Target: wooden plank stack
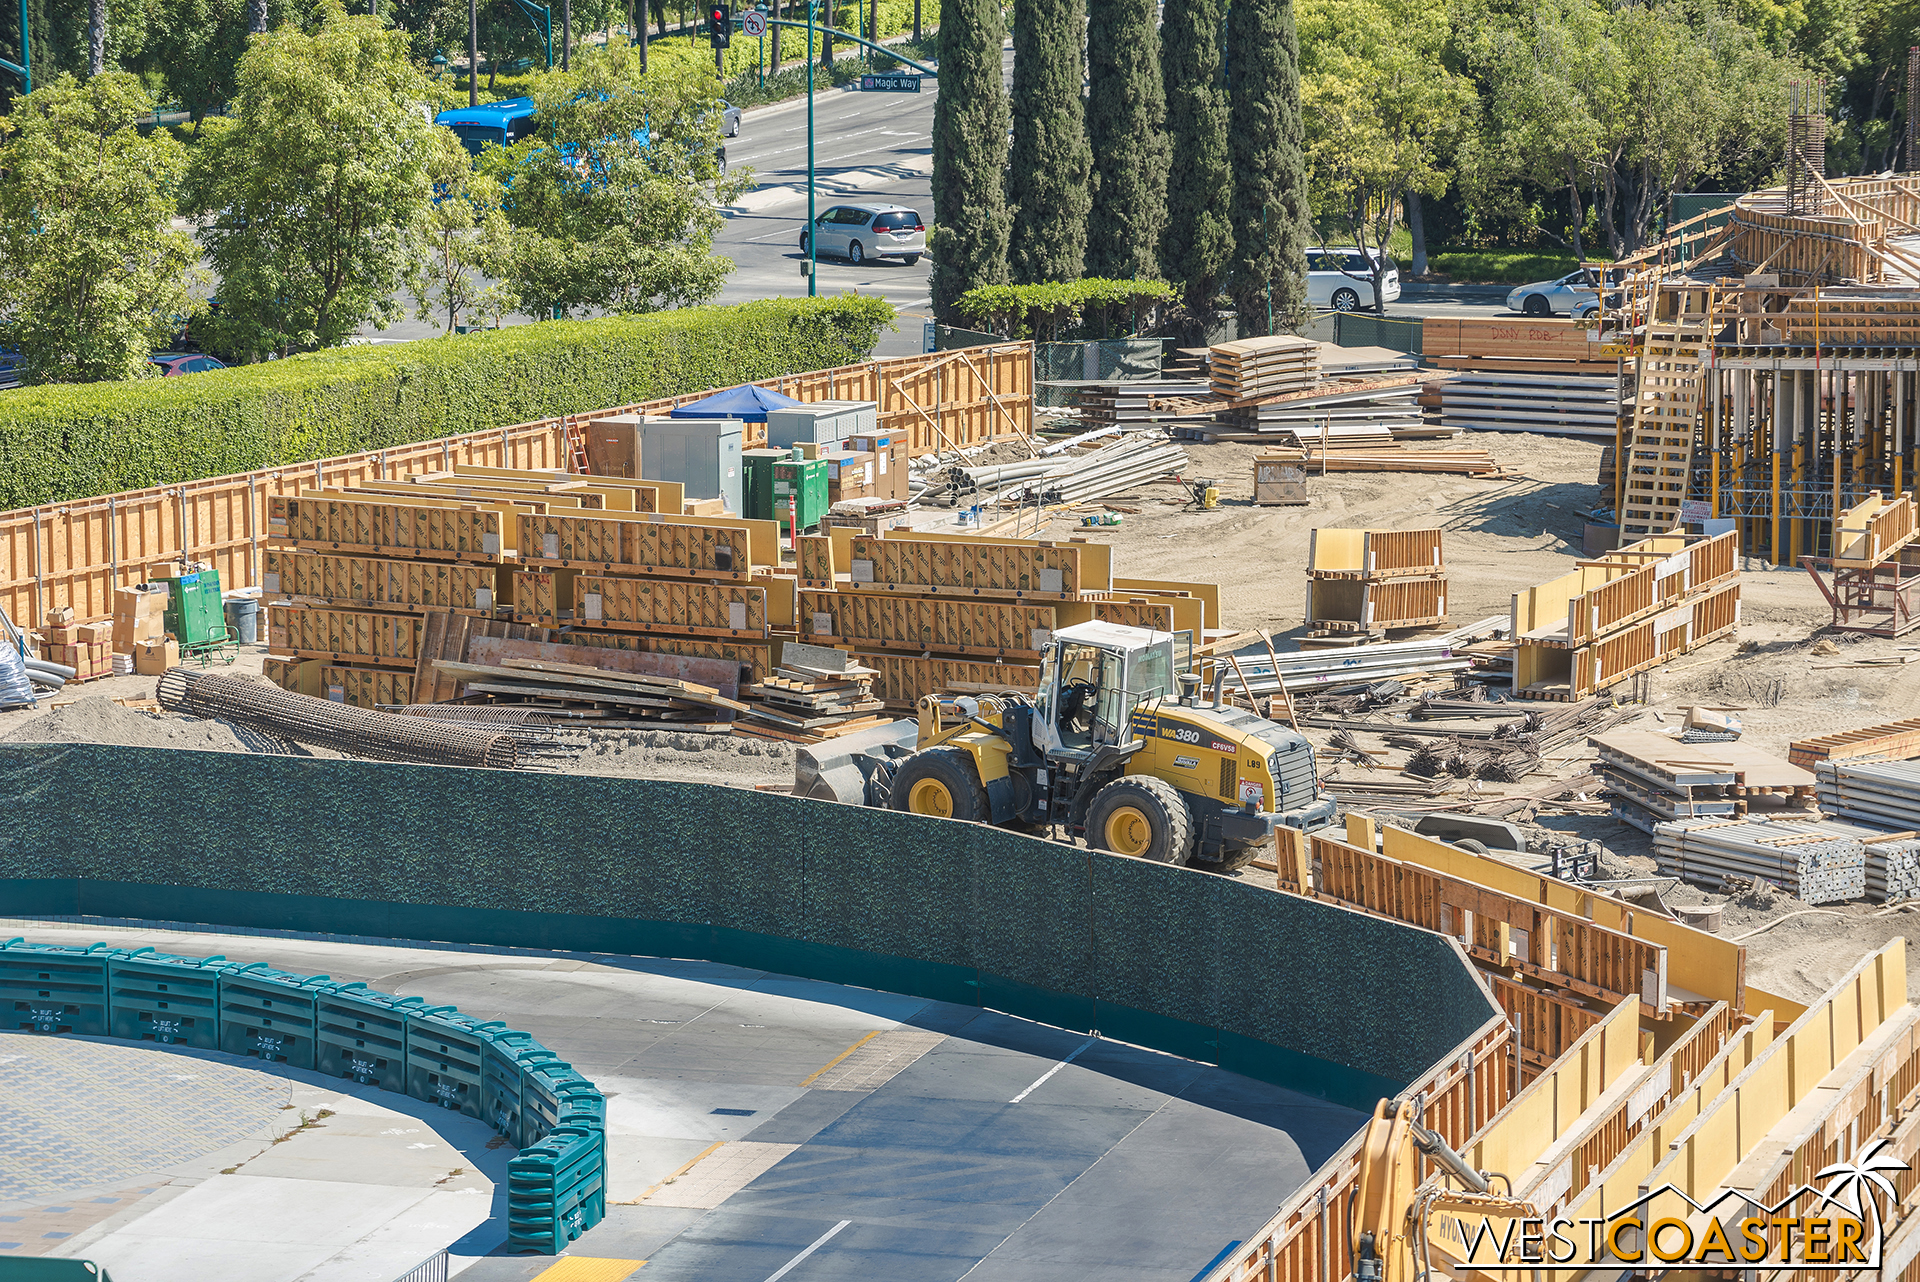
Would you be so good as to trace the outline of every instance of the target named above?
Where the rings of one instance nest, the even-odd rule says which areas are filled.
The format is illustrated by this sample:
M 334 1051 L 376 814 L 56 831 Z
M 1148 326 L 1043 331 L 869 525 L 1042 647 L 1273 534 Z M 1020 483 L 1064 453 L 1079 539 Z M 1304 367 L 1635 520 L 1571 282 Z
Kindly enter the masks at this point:
M 1515 646 L 1513 688 L 1516 698 L 1579 699 L 1731 632 L 1738 624 L 1740 583 L 1737 567 L 1737 531 L 1706 538 L 1672 534 L 1648 538 L 1600 558 L 1580 561 L 1572 572 L 1514 596 L 1512 612 Z
M 1357 529 L 1316 529 L 1311 533 L 1306 616 L 1310 636 L 1351 638 L 1355 641 L 1384 636 L 1391 630 L 1428 626 L 1446 621 L 1446 578 L 1440 528 L 1404 531 Z
M 1212 407 L 1206 400 L 1210 385 L 1204 380 L 1162 380 L 1117 381 L 1082 385 L 1074 390 L 1079 419 L 1089 427 L 1141 427 L 1211 412 Z
M 1314 340 L 1284 334 L 1219 344 L 1210 347 L 1210 385 L 1214 396 L 1233 401 L 1312 387 L 1320 381 L 1320 344 Z
M 818 742 L 868 728 L 890 719 L 881 713 L 885 705 L 874 693 L 875 670 L 858 664 L 847 651 L 790 641 L 783 645 L 780 666 L 765 680 L 751 689 L 757 700 L 737 730 L 750 735 L 806 743 Z
M 1742 743 L 1684 744 L 1650 731 L 1616 731 L 1589 739 L 1598 754 L 1601 776 L 1615 795 L 1611 810 L 1617 819 L 1651 833 L 1657 823 L 1679 819 L 1744 817 L 1753 809 L 1808 812 L 1815 804 L 1815 778 L 1809 771 Z

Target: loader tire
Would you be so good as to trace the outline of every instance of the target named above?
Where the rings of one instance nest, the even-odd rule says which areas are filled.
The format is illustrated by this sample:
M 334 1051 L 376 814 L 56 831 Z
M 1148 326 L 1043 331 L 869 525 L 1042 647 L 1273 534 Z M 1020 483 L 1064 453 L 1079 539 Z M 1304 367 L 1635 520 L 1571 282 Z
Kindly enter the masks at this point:
M 890 784 L 889 805 L 893 810 L 965 821 L 986 822 L 990 817 L 990 808 L 971 755 L 959 748 L 934 748 L 914 754 L 897 767 Z
M 1089 846 L 1119 854 L 1174 865 L 1186 865 L 1192 857 L 1193 825 L 1187 806 L 1177 790 L 1163 780 L 1141 776 L 1123 777 L 1101 789 L 1087 809 L 1086 835 Z

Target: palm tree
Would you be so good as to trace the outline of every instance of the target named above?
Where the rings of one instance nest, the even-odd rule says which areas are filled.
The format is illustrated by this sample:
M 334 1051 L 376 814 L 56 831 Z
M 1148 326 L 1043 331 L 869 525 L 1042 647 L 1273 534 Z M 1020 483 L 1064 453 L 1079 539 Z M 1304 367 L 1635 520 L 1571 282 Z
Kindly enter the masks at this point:
M 1853 1163 L 1839 1163 L 1826 1167 L 1814 1177 L 1819 1180 L 1832 1180 L 1822 1196 L 1830 1203 L 1837 1205 L 1864 1219 L 1870 1212 L 1874 1227 L 1874 1259 L 1879 1259 L 1882 1228 L 1879 1200 L 1869 1190 L 1881 1191 L 1891 1203 L 1898 1204 L 1899 1192 L 1885 1173 L 1910 1170 L 1909 1165 L 1884 1151 L 1891 1143 L 1891 1139 L 1882 1139 L 1857 1155 Z

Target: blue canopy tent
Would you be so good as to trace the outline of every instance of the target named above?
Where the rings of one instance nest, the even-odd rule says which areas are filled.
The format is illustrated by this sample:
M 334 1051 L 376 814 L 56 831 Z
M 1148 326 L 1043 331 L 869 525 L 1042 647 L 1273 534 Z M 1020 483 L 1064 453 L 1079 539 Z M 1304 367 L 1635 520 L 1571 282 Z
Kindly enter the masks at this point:
M 765 423 L 770 410 L 799 406 L 805 403 L 776 392 L 754 385 L 744 385 L 722 391 L 698 401 L 674 408 L 668 413 L 671 418 L 737 419 L 746 422 Z

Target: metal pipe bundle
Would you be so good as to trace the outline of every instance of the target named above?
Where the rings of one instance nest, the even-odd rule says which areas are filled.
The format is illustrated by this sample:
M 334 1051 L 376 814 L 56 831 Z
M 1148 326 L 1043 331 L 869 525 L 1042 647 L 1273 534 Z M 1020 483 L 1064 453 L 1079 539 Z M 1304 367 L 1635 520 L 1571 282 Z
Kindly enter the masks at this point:
M 1716 891 L 1729 877 L 1766 880 L 1803 902 L 1822 904 L 1866 897 L 1869 840 L 1882 834 L 1851 825 L 1824 820 L 1757 820 L 1731 824 L 1725 818 L 1691 818 L 1653 825 L 1654 857 L 1661 872 Z
M 1241 659 L 1238 670 L 1227 673 L 1228 688 L 1252 694 L 1279 694 L 1283 682 L 1288 691 L 1308 689 L 1326 690 L 1374 684 L 1382 679 L 1414 673 L 1435 673 L 1466 670 L 1472 663 L 1466 656 L 1454 657 L 1453 648 L 1507 629 L 1507 615 L 1495 615 L 1436 638 L 1365 645 L 1335 650 L 1299 651 L 1278 656 L 1278 665 L 1264 658 Z
M 173 668 L 158 681 L 157 698 L 168 710 L 235 723 L 262 733 L 371 760 L 506 769 L 535 767 L 541 754 L 513 734 L 497 729 L 364 709 L 307 696 L 237 677 Z
M 1840 761 L 1823 761 L 1816 764 L 1816 795 L 1824 811 L 1895 830 L 1920 830 L 1920 762 Z

